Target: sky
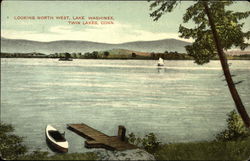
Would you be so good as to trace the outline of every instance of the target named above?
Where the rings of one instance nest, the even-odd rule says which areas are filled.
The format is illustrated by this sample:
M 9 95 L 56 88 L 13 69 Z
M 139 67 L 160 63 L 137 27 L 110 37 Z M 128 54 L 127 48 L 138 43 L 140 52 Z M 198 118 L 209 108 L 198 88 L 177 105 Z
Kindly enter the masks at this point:
M 144 1 L 33 1 L 20 1 L 6 0 L 1 3 L 1 36 L 5 38 L 18 39 L 23 39 L 47 42 L 49 41 L 64 40 L 78 40 L 111 43 L 119 43 L 135 41 L 140 41 L 157 40 L 169 38 L 173 38 L 192 42 L 192 40 L 183 39 L 178 37 L 179 33 L 178 34 L 179 25 L 182 24 L 182 17 L 186 10 L 193 2 L 191 1 L 182 1 L 180 5 L 176 8 L 174 12 L 166 14 L 160 19 L 157 21 L 153 21 L 153 18 L 149 16 L 150 12 L 150 2 Z M 98 21 L 98 25 L 82 24 L 87 22 L 89 17 L 97 17 L 113 17 L 111 24 L 101 24 L 101 20 Z M 250 11 L 250 2 L 237 2 L 230 8 L 236 11 Z M 53 19 L 41 20 L 19 19 L 26 16 L 33 16 L 37 19 L 37 16 L 48 16 L 53 17 Z M 250 30 L 250 17 L 245 22 L 244 30 Z M 69 16 L 70 20 L 59 20 L 54 18 L 57 16 Z M 80 21 L 81 24 L 69 24 L 69 21 Z M 84 16 L 85 20 L 74 20 L 72 18 L 81 17 Z M 185 25 L 189 27 L 193 25 L 192 23 Z

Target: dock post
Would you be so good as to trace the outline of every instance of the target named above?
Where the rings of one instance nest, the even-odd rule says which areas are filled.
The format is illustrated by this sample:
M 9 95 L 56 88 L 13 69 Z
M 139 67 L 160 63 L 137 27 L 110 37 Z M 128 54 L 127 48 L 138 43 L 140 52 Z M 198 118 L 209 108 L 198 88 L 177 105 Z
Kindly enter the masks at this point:
M 120 125 L 118 127 L 118 137 L 123 141 L 125 141 L 126 129 L 124 126 Z

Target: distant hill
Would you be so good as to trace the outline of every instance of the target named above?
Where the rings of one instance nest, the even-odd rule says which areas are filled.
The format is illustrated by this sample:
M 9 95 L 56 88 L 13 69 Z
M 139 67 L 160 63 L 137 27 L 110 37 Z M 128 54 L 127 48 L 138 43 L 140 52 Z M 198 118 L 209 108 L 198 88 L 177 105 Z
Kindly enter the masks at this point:
M 165 52 L 166 50 L 169 51 L 176 51 L 180 53 L 186 53 L 185 46 L 188 45 L 192 44 L 188 42 L 175 39 L 162 39 L 164 40 L 148 41 L 142 41 L 130 42 L 121 44 L 121 47 L 119 48 L 125 49 L 138 51 L 145 52 Z
M 147 52 L 163 52 L 167 50 L 170 51 L 176 51 L 181 53 L 185 52 L 184 46 L 188 45 L 191 43 L 183 41 L 174 39 L 167 39 L 152 41 L 142 41 L 130 42 L 118 44 L 114 44 L 102 43 L 86 41 L 74 41 L 64 40 L 60 41 L 42 42 L 26 40 L 18 39 L 11 39 L 1 38 L 1 52 L 14 53 L 28 53 L 35 52 L 39 53 L 50 54 L 64 52 L 70 52 L 68 53 L 76 52 L 80 52 L 82 53 L 96 51 L 102 51 L 116 49 L 123 49 L 136 51 Z

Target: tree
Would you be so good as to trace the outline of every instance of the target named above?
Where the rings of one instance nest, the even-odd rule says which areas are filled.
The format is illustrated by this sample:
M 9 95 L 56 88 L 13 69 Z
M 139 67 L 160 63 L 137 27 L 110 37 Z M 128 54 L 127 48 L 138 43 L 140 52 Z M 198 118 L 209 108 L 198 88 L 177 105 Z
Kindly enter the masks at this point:
M 98 57 L 98 52 L 97 51 L 93 51 L 92 54 L 92 58 L 97 59 Z
M 96 51 L 91 52 L 93 53 L 88 52 L 84 54 L 84 58 L 91 59 L 97 59 L 98 57 L 98 52 Z
M 132 53 L 132 57 L 135 58 L 137 56 L 136 53 Z
M 70 58 L 71 56 L 71 54 L 66 52 L 65 55 L 66 58 Z
M 65 57 L 65 53 L 59 53 L 59 57 L 61 58 Z
M 151 54 L 150 52 L 150 56 L 154 59 L 156 55 L 153 51 Z
M 235 110 L 234 110 L 227 114 L 228 115 L 227 122 L 227 128 L 218 134 L 216 136 L 216 140 L 221 141 L 230 141 L 241 140 L 250 136 L 250 131 L 245 127 L 243 122 L 241 118 L 236 112 Z
M 107 51 L 105 51 L 104 54 L 105 57 L 108 57 L 110 53 Z
M 200 64 L 208 63 L 211 58 L 218 54 L 221 64 L 226 81 L 237 110 L 241 117 L 246 127 L 250 128 L 250 119 L 243 104 L 233 81 L 227 61 L 227 59 L 223 51 L 229 49 L 234 46 L 239 47 L 243 50 L 249 45 L 244 40 L 250 38 L 250 31 L 246 32 L 241 31 L 244 24 L 239 21 L 246 18 L 250 15 L 250 12 L 234 12 L 225 8 L 233 3 L 231 0 L 225 1 L 205 1 L 199 0 L 189 7 L 184 15 L 183 20 L 185 24 L 190 21 L 188 20 L 193 20 L 195 24 L 195 28 L 191 29 L 185 27 L 180 24 L 179 30 L 181 37 L 186 38 L 192 38 L 196 41 L 190 45 L 186 46 L 187 53 L 195 59 L 195 63 Z M 157 0 L 150 5 L 151 9 L 158 7 L 150 15 L 156 22 L 164 13 L 171 12 L 177 5 L 181 3 L 180 1 L 173 1 Z
M 3 159 L 11 160 L 16 159 L 19 157 L 24 155 L 27 151 L 27 147 L 24 145 L 23 144 L 23 137 L 20 137 L 16 135 L 12 134 L 11 134 L 14 130 L 14 129 L 11 125 L 5 124 L 1 122 L 0 123 L 0 157 Z
M 85 52 L 87 53 L 84 53 L 84 58 L 89 58 L 90 57 L 90 53 L 89 52 Z

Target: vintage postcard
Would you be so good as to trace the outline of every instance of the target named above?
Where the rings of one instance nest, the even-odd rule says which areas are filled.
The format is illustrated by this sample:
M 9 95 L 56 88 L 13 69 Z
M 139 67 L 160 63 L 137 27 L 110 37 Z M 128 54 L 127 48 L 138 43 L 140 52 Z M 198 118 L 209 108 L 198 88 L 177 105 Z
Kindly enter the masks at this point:
M 24 0 L 2 0 L 1 5 L 1 113 L 0 154 L 2 159 L 10 160 L 15 159 L 31 160 L 35 159 L 98 160 L 247 160 L 250 156 L 250 49 L 248 45 L 250 41 L 250 3 L 246 1 L 178 1 L 159 0 L 149 1 L 143 0 L 133 1 L 125 0 L 117 1 L 95 0 L 91 1 L 69 0 L 56 1 Z

